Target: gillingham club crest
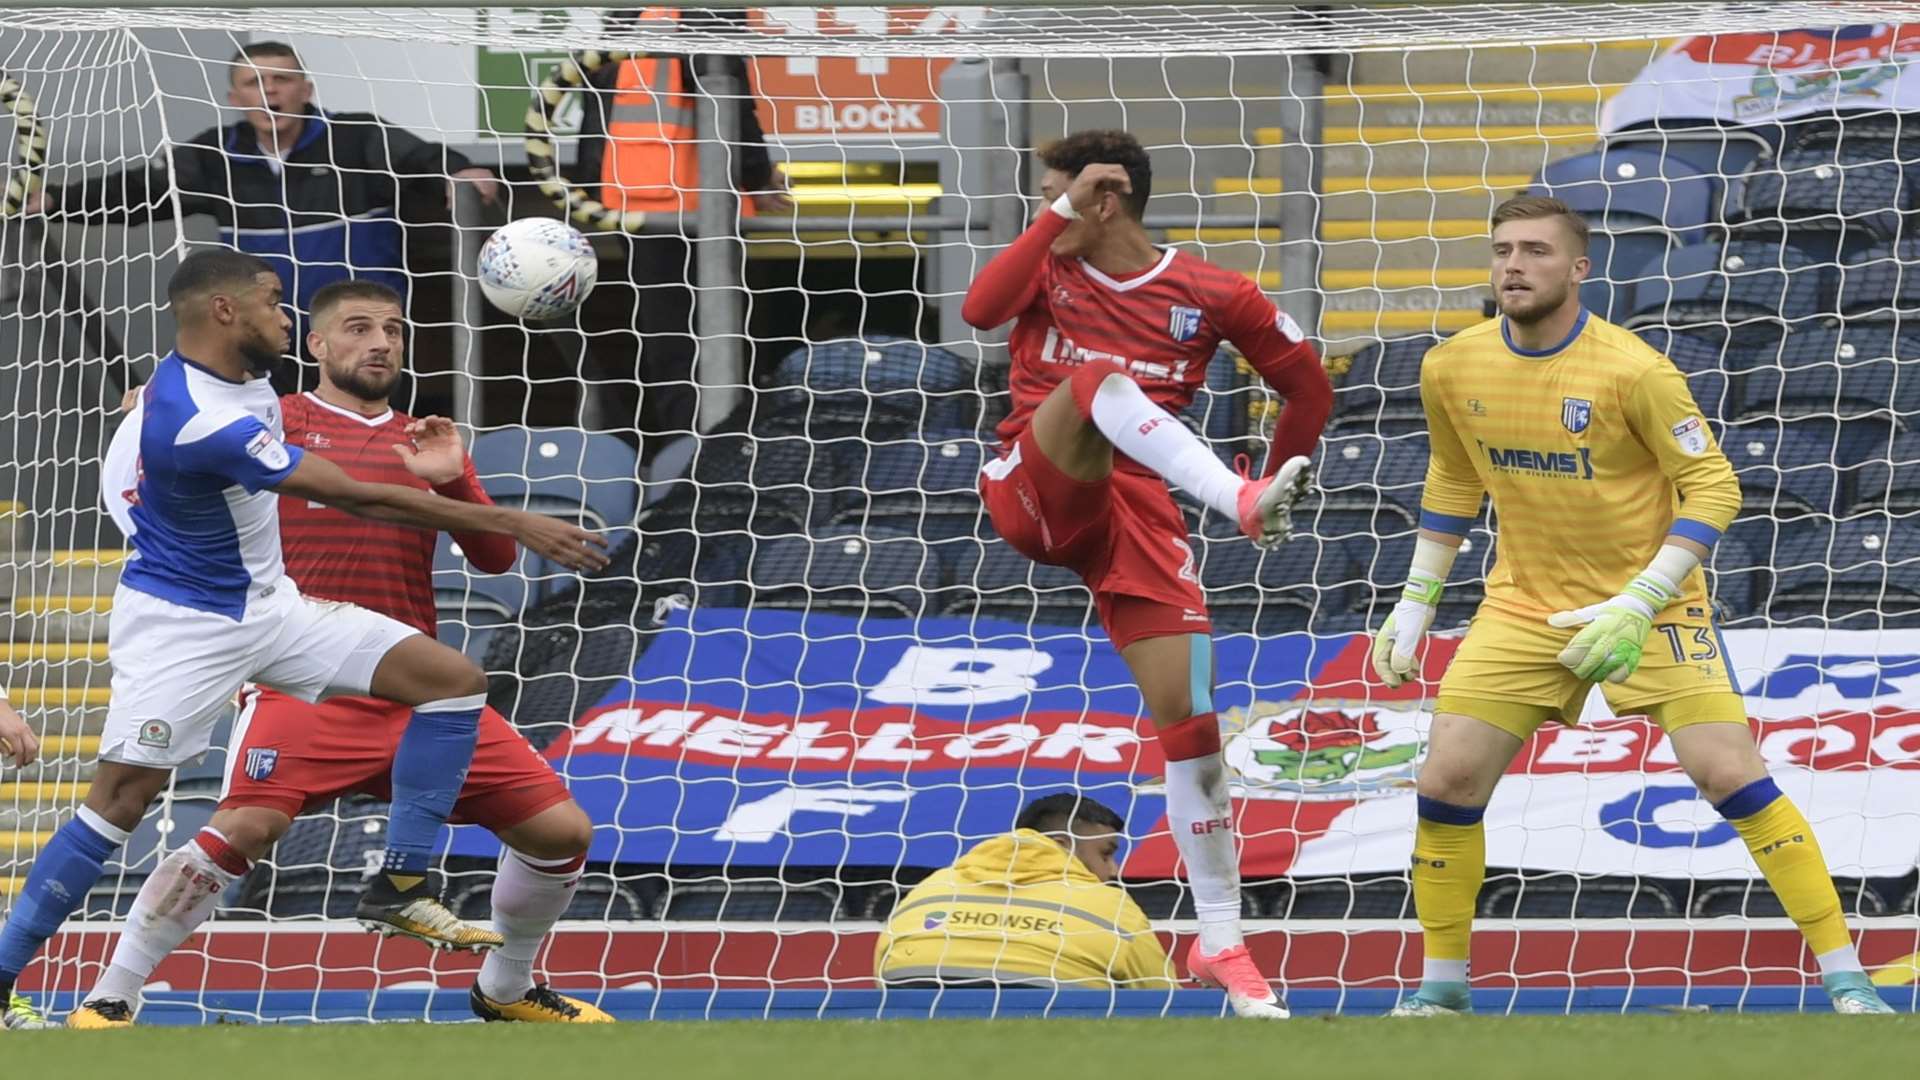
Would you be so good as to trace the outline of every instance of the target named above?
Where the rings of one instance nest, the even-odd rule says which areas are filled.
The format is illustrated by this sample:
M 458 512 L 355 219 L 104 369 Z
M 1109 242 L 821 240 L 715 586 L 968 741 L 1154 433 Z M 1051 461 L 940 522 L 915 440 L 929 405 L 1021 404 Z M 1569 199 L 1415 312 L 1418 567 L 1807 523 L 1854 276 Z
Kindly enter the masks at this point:
M 1175 305 L 1170 307 L 1169 332 L 1172 339 L 1176 342 L 1185 342 L 1197 337 L 1201 325 L 1202 313 L 1199 308 Z
M 1563 399 L 1562 424 L 1571 433 L 1578 434 L 1583 432 L 1589 427 L 1592 414 L 1592 404 L 1591 400 L 1568 397 Z
M 265 780 L 271 776 L 277 764 L 279 749 L 254 747 L 247 750 L 244 762 L 245 775 L 256 782 Z

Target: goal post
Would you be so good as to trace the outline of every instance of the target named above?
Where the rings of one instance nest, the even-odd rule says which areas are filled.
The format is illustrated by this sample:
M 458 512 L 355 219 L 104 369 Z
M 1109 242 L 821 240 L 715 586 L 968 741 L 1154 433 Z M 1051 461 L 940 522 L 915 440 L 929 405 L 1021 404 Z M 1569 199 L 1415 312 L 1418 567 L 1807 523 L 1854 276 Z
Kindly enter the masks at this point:
M 1321 346 L 1338 395 L 1299 537 L 1267 555 L 1193 505 L 1192 568 L 1213 606 L 1217 685 L 1255 956 L 1303 1011 L 1381 1012 L 1420 974 L 1407 866 L 1434 688 L 1491 567 L 1498 533 L 1483 519 L 1468 538 L 1420 684 L 1388 693 L 1367 674 L 1366 633 L 1393 603 L 1412 545 L 1427 452 L 1417 376 L 1426 347 L 1489 316 L 1487 214 L 1504 197 L 1533 188 L 1566 196 L 1596 229 L 1588 305 L 1674 357 L 1733 460 L 1747 503 L 1711 567 L 1728 652 L 1769 766 L 1818 831 L 1869 966 L 1894 970 L 1920 953 L 1920 349 L 1908 224 L 1920 210 L 1918 24 L 1899 3 L 1586 3 L 847 6 L 719 3 L 714 18 L 635 19 L 605 5 L 538 1 L 507 7 L 28 5 L 0 10 L 0 407 L 9 697 L 44 735 L 44 761 L 0 777 L 0 905 L 88 789 L 109 686 L 106 622 L 126 543 L 99 508 L 98 471 L 124 378 L 140 379 L 173 342 L 163 287 L 187 245 L 225 242 L 260 251 L 329 229 L 385 229 L 396 262 L 375 263 L 357 231 L 315 266 L 403 273 L 412 332 L 401 409 L 457 416 L 495 496 L 604 524 L 619 543 L 613 568 L 583 583 L 530 558 L 492 578 L 445 550 L 435 580 L 443 636 L 485 664 L 499 706 L 570 785 L 597 825 L 584 887 L 540 963 L 555 986 L 636 1015 L 734 1015 L 743 992 L 872 990 L 875 935 L 907 891 L 1048 793 L 1082 789 L 1127 820 L 1122 882 L 1171 947 L 1195 931 L 1148 721 L 1076 578 L 1014 558 L 983 516 L 974 485 L 1007 407 L 1004 331 L 974 331 L 957 314 L 969 282 L 1038 209 L 1034 148 L 1075 129 L 1124 127 L 1152 154 L 1154 239 L 1249 275 Z M 1810 959 L 1731 829 L 1696 795 L 1656 725 L 1591 709 L 1583 723 L 1533 738 L 1492 803 L 1473 973 L 1491 1008 L 1548 1012 L 1683 1005 L 1794 1009 L 1820 1004 Z M 384 842 L 384 803 L 357 796 L 306 817 L 156 978 L 154 1019 L 442 1017 L 461 1007 L 472 967 L 366 936 L 346 919 Z M 491 202 L 435 152 L 392 162 L 225 153 L 211 190 L 185 190 L 167 163 L 205 130 L 246 125 L 229 58 L 263 40 L 293 46 L 320 116 L 395 146 L 440 145 L 507 181 Z M 613 210 L 579 125 L 627 57 L 697 62 L 696 178 L 670 210 Z M 86 905 L 21 983 L 60 1006 L 91 984 L 144 875 L 210 816 L 230 761 L 220 750 L 180 774 Z M 492 227 L 531 214 L 567 218 L 600 250 L 600 285 L 574 318 L 524 326 L 485 305 L 473 255 Z M 1277 402 L 1243 363 L 1223 352 L 1185 420 L 1225 457 L 1262 452 Z M 464 917 L 485 919 L 497 843 L 464 825 L 446 841 L 448 897 Z M 258 177 L 276 167 L 318 201 L 271 220 Z M 827 996 L 827 1013 L 874 1015 L 884 996 Z M 1218 1009 L 1217 1000 L 1178 996 L 1141 1012 Z M 311 361 L 288 361 L 285 391 L 312 387 Z M 695 294 L 675 325 L 660 318 L 680 283 Z M 679 278 L 635 280 L 665 250 Z M 775 179 L 746 183 L 764 153 Z

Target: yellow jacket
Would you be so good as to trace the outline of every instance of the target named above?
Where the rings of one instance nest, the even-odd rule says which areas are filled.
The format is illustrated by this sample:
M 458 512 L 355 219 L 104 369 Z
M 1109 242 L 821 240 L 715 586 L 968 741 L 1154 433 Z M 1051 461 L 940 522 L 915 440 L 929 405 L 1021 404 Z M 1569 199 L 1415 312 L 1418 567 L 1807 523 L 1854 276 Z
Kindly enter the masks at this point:
M 898 903 L 876 946 L 876 977 L 889 982 L 917 980 L 1027 982 L 1036 984 L 1165 989 L 1175 984 L 1167 956 L 1144 913 L 1120 887 L 1105 884 L 1057 842 L 1036 831 L 1025 829 L 979 843 L 950 867 L 932 874 Z

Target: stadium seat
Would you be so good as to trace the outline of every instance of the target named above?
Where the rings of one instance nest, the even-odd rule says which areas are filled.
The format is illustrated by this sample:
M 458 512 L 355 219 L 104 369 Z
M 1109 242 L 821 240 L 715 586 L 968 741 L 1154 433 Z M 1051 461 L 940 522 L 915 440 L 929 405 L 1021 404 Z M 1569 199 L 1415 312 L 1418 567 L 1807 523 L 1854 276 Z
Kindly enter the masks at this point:
M 646 523 L 662 516 L 691 518 L 706 524 L 737 523 L 757 535 L 804 534 L 809 524 L 824 524 L 851 494 L 845 484 L 836 481 L 829 447 L 794 433 L 749 434 L 738 430 L 705 434 L 693 452 L 690 470 L 684 478 L 655 487 L 660 496 L 648 507 Z
M 436 545 L 433 581 L 439 640 L 477 660 L 485 656 L 495 629 L 513 623 L 533 598 L 558 590 L 561 574 L 571 574 L 524 550 L 517 556 L 515 568 L 505 574 L 486 574 L 472 568 L 449 535 L 441 533 Z
M 1734 623 L 1757 613 L 1756 605 L 1770 578 L 1765 560 L 1751 553 L 1739 536 L 1725 535 L 1714 545 L 1707 563 L 1708 586 L 1715 617 L 1724 623 Z
M 1425 432 L 1387 438 L 1357 433 L 1350 428 L 1330 433 L 1323 442 L 1315 469 L 1321 513 L 1337 512 L 1385 515 L 1402 520 L 1408 528 L 1417 525 L 1419 500 L 1425 476 L 1430 443 Z
M 642 879 L 637 883 L 615 879 L 601 873 L 588 872 L 583 875 L 561 919 L 603 922 L 632 922 L 659 918 L 659 890 L 644 887 L 655 884 L 651 879 Z M 457 883 L 450 881 L 445 891 L 445 903 L 459 918 L 484 923 L 492 917 L 491 897 L 494 873 L 465 874 Z
M 1682 915 L 1678 905 L 1664 890 L 1649 884 L 1628 881 L 1584 880 L 1555 877 L 1542 880 L 1491 882 L 1479 899 L 1478 917 L 1500 919 L 1563 918 L 1673 918 Z
M 1296 881 L 1276 902 L 1269 917 L 1283 919 L 1319 919 L 1342 920 L 1367 919 L 1410 919 L 1415 915 L 1409 882 L 1402 878 L 1354 879 L 1353 878 Z
M 1588 255 L 1591 265 L 1588 277 L 1580 285 L 1582 305 L 1609 321 L 1620 322 L 1633 310 L 1635 292 L 1646 279 L 1665 275 L 1665 260 L 1674 249 L 1668 234 L 1651 232 L 1613 232 L 1595 225 L 1590 233 Z
M 1728 917 L 1744 919 L 1785 918 L 1786 912 L 1778 898 L 1762 880 L 1736 883 L 1716 884 L 1700 889 L 1693 902 L 1688 916 L 1694 919 Z
M 1601 144 L 1609 150 L 1640 149 L 1685 162 L 1706 175 L 1726 180 L 1744 175 L 1757 163 L 1771 160 L 1775 152 L 1775 143 L 1753 129 L 1687 125 L 1686 121 L 1670 121 L 1660 127 L 1644 127 L 1606 133 Z
M 863 532 L 837 527 L 809 537 L 757 537 L 747 563 L 752 606 L 841 613 L 863 613 L 878 617 L 916 618 L 933 612 L 929 601 L 945 589 L 940 566 L 928 545 L 917 537 L 878 530 Z
M 1159 920 L 1183 919 L 1190 920 L 1195 918 L 1194 902 L 1191 891 L 1183 881 L 1127 884 L 1126 892 L 1150 919 Z M 1263 914 L 1257 901 L 1258 888 L 1243 886 L 1240 897 L 1242 918 L 1260 918 Z
M 323 812 L 299 817 L 269 856 L 246 878 L 240 906 L 263 911 L 271 918 L 350 918 L 369 877 L 378 870 L 386 842 L 387 804 L 369 798 L 357 797 L 338 801 Z
M 579 520 L 588 527 L 601 530 L 633 524 L 640 503 L 639 460 L 631 445 L 614 436 L 568 428 L 510 427 L 478 434 L 472 443 L 471 456 L 484 488 L 496 501 L 555 516 Z
M 978 494 L 980 468 L 992 451 L 976 438 L 954 434 L 924 442 L 902 442 L 868 445 L 849 443 L 836 448 L 833 456 L 836 481 L 849 491 L 832 518 L 834 524 L 866 526 L 917 534 L 929 541 L 984 535 L 991 531 Z
M 1901 435 L 1893 441 L 1888 452 L 1866 460 L 1849 473 L 1849 512 L 1877 510 L 1896 515 L 1909 515 L 1920 511 L 1920 433 Z
M 779 362 L 761 402 L 762 413 L 774 423 L 818 434 L 869 431 L 876 422 L 916 431 L 971 429 L 979 419 L 981 400 L 973 365 L 950 351 L 907 339 L 876 335 L 867 338 L 830 341 L 798 347 Z
M 1720 439 L 1722 449 L 1735 470 L 1743 492 L 1743 512 L 1788 517 L 1809 513 L 1830 513 L 1836 504 L 1834 443 L 1818 430 L 1802 430 L 1797 426 L 1768 419 L 1728 425 Z
M 1625 323 L 1631 328 L 1664 325 L 1678 330 L 1723 323 L 1737 325 L 1760 320 L 1797 325 L 1832 314 L 1833 305 L 1828 268 L 1796 247 L 1765 241 L 1729 242 L 1723 249 L 1709 242 L 1678 249 L 1669 255 L 1664 276 L 1647 276 L 1637 288 Z
M 1705 240 L 1705 228 L 1718 220 L 1716 179 L 1682 157 L 1641 146 L 1618 145 L 1558 160 L 1546 166 L 1528 192 L 1558 198 L 1598 227 L 1611 231 L 1670 230 L 1682 244 Z
M 1423 431 L 1425 418 L 1419 395 L 1420 366 L 1427 351 L 1444 339 L 1424 334 L 1390 339 L 1371 344 L 1332 366 L 1335 400 L 1330 428 L 1362 427 L 1379 433 L 1386 422 L 1414 422 Z
M 1312 544 L 1288 542 L 1264 553 L 1246 539 L 1205 541 L 1199 555 L 1199 575 L 1216 632 L 1278 633 L 1306 629 L 1323 600 L 1320 579 L 1340 573 Z M 1332 582 L 1334 592 L 1344 593 L 1343 582 Z
M 1842 316 L 1890 322 L 1900 315 L 1920 313 L 1920 241 L 1906 240 L 1895 244 L 1880 245 L 1851 255 L 1842 260 L 1837 272 L 1838 310 Z M 1919 323 L 1913 329 L 1920 330 Z
M 704 882 L 671 884 L 661 917 L 668 921 L 707 923 L 722 921 L 755 922 L 832 922 L 839 909 L 839 889 L 837 884 L 823 883 L 800 886 L 774 882 Z
M 943 607 L 944 614 L 998 619 L 1023 624 L 1093 625 L 1092 597 L 1076 574 L 1062 567 L 1034 563 L 1003 542 L 944 544 L 938 550 L 947 567 L 947 578 L 955 585 Z
M 1725 419 L 1729 406 L 1730 378 L 1724 364 L 1728 349 L 1728 328 L 1721 326 L 1698 327 L 1684 332 L 1657 326 L 1645 326 L 1636 332 L 1650 347 L 1669 357 L 1687 377 L 1690 392 L 1709 420 Z
M 1774 163 L 1745 177 L 1737 204 L 1729 211 L 1728 222 L 1736 231 L 1823 232 L 1838 235 L 1842 244 L 1892 241 L 1899 236 L 1903 216 L 1916 208 L 1915 191 L 1897 141 L 1865 138 L 1827 139 L 1802 137 L 1784 145 Z
M 1209 364 L 1205 383 L 1198 389 L 1192 402 L 1181 414 L 1182 419 L 1212 443 L 1223 443 L 1246 438 L 1248 430 L 1248 406 L 1255 398 L 1253 387 L 1259 379 L 1242 374 L 1235 355 L 1223 349 L 1216 352 Z

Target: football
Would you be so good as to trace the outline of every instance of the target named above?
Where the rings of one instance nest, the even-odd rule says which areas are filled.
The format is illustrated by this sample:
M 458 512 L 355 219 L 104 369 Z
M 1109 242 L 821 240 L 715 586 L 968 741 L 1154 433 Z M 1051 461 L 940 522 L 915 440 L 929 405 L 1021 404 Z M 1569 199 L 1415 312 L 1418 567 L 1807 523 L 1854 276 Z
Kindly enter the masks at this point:
M 597 280 L 597 257 L 589 240 L 565 222 L 546 218 L 526 218 L 509 223 L 492 234 L 482 247 L 477 260 L 477 275 L 482 292 L 495 307 L 518 318 L 537 321 L 561 317 L 575 310 L 593 289 Z

